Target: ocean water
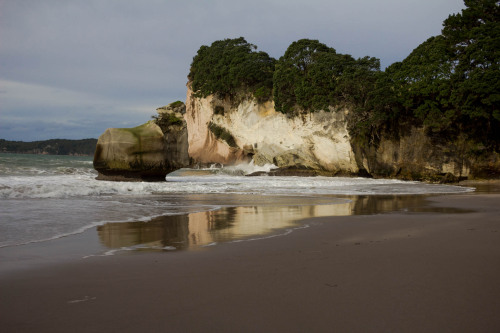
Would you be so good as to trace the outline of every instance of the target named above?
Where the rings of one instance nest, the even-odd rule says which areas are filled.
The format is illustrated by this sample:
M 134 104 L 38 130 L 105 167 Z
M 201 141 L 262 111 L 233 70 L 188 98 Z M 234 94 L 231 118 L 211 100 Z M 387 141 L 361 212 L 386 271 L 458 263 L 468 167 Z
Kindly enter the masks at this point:
M 229 167 L 215 167 L 204 169 L 182 169 L 168 175 L 165 182 L 111 182 L 94 180 L 97 174 L 93 168 L 91 157 L 0 154 L 0 248 L 19 246 L 52 240 L 81 233 L 92 228 L 100 230 L 100 238 L 111 248 L 122 248 L 127 241 L 117 241 L 115 235 L 126 235 L 120 238 L 128 238 L 131 230 L 137 230 L 137 225 L 130 226 L 134 223 L 141 223 L 141 235 L 148 232 L 167 234 L 165 224 L 174 224 L 189 215 L 190 229 L 196 230 L 196 224 L 202 217 L 210 228 L 210 237 L 200 236 L 200 231 L 192 232 L 200 238 L 206 237 L 205 245 L 211 244 L 227 235 L 229 230 L 235 230 L 244 235 L 251 235 L 252 223 L 272 229 L 274 221 L 285 215 L 290 218 L 300 217 L 301 207 L 323 206 L 331 209 L 324 210 L 323 215 L 331 214 L 337 208 L 341 207 L 346 215 L 351 208 L 349 196 L 369 196 L 406 195 L 469 192 L 473 188 L 379 179 L 332 177 L 245 177 L 251 172 L 270 169 L 274 166 L 255 167 L 251 164 Z M 244 208 L 238 212 L 240 217 L 248 216 L 245 228 L 236 226 L 235 218 L 228 218 L 230 211 L 234 216 L 236 207 Z M 144 243 L 153 243 L 158 241 L 135 241 L 134 246 L 140 246 Z M 165 241 L 159 246 L 164 249 L 176 249 L 171 245 L 165 245 Z M 259 209 L 265 214 L 259 219 L 255 214 Z M 110 235 L 110 232 L 122 231 L 126 228 L 127 232 Z M 163 230 L 154 231 L 160 222 Z M 209 212 L 218 212 L 218 220 Z M 287 207 L 285 211 L 270 207 Z M 219 230 L 219 236 L 214 236 L 213 230 Z

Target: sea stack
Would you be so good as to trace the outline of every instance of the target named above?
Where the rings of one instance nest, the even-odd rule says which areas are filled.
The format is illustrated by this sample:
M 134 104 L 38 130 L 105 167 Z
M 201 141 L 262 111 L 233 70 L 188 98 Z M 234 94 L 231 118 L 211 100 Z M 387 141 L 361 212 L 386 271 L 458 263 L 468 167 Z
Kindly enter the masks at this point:
M 183 118 L 185 111 L 185 105 L 181 102 L 175 102 L 169 105 L 157 109 L 158 116 L 144 124 L 133 128 L 109 128 L 99 137 L 94 156 L 94 167 L 99 173 L 97 179 L 102 180 L 129 181 L 162 181 L 168 173 L 189 165 L 186 123 Z

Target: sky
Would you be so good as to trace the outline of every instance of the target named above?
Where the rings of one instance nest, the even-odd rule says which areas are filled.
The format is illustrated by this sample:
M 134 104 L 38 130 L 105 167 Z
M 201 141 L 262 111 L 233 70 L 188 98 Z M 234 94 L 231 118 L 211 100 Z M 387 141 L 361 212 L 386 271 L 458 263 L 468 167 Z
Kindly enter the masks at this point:
M 178 100 L 185 101 L 187 77 L 192 59 L 200 47 L 221 39 L 242 37 L 278 60 L 292 42 L 303 38 L 316 39 L 341 53 L 350 54 L 356 58 L 367 56 L 379 58 L 383 69 L 396 61 L 401 61 L 415 48 L 430 37 L 441 33 L 442 22 L 451 14 L 460 12 L 465 7 L 462 0 L 257 0 L 248 1 L 227 0 L 0 0 L 0 139 L 30 141 L 58 138 L 71 139 L 97 138 L 109 127 L 133 127 L 146 122 L 156 113 L 156 108 Z

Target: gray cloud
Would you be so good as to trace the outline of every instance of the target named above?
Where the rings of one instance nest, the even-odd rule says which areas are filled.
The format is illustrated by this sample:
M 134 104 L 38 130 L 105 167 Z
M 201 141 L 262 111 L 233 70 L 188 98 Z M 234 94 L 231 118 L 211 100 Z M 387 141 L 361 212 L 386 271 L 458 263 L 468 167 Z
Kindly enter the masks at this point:
M 380 58 L 384 67 L 405 58 L 413 49 L 429 37 L 440 33 L 442 21 L 450 14 L 460 11 L 464 6 L 462 0 L 328 0 L 297 1 L 293 0 L 256 0 L 249 2 L 223 0 L 161 1 L 152 0 L 136 1 L 108 0 L 65 1 L 0 0 L 0 138 L 23 140 L 46 139 L 56 137 L 73 138 L 96 137 L 107 127 L 133 126 L 147 121 L 157 107 L 179 99 L 184 100 L 186 79 L 192 58 L 201 45 L 208 45 L 215 40 L 242 36 L 276 58 L 282 55 L 290 43 L 301 38 L 315 38 L 343 53 L 359 57 L 368 55 Z

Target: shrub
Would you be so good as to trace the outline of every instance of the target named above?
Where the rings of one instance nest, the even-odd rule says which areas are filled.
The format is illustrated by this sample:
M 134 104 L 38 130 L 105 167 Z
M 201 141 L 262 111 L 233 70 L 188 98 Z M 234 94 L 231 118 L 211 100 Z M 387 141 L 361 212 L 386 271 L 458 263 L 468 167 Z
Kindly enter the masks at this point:
M 155 116 L 157 115 L 152 116 L 153 119 L 156 124 L 165 132 L 166 128 L 172 125 L 174 125 L 178 126 L 183 124 L 183 119 L 181 119 L 175 116 L 175 114 L 169 113 L 165 113 L 161 116 Z
M 174 108 L 178 107 L 184 104 L 182 101 L 176 101 L 169 104 L 169 106 L 173 108 Z
M 231 133 L 224 128 L 210 121 L 209 126 L 209 130 L 214 134 L 217 139 L 220 139 L 224 141 L 231 147 L 237 147 L 235 140 Z

